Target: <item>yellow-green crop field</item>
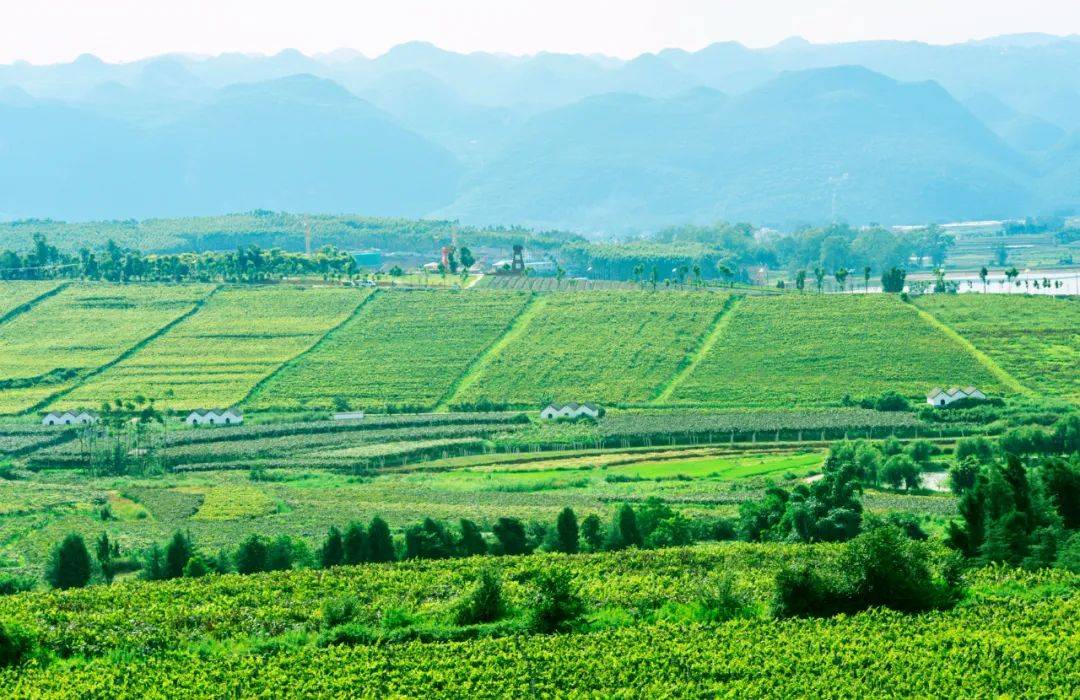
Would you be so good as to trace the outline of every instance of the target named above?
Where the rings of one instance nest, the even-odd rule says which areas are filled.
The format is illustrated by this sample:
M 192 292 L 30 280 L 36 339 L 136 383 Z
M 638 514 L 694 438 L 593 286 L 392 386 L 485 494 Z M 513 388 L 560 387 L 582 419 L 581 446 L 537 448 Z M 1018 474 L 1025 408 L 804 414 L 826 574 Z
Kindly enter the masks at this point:
M 25 304 L 29 303 L 58 286 L 59 282 L 49 281 L 2 281 L 0 285 L 0 318 L 4 317 Z
M 345 320 L 370 292 L 344 288 L 301 289 L 271 287 L 267 288 L 237 288 L 222 290 L 211 297 L 200 311 L 158 338 L 136 354 L 82 385 L 58 402 L 58 406 L 93 405 L 118 397 L 129 397 L 136 394 L 162 399 L 170 389 L 174 395 L 165 402 L 166 407 L 179 409 L 230 406 L 242 400 L 256 383 L 272 373 L 284 363 L 314 345 L 325 333 Z
M 934 386 L 973 385 L 992 395 L 1022 393 L 1080 401 L 1080 302 L 1015 295 L 939 295 L 907 303 L 892 295 L 791 294 L 734 297 L 716 292 L 659 291 L 527 292 L 500 290 L 411 290 L 338 288 L 173 286 L 73 284 L 52 295 L 47 285 L 1 284 L 13 302 L 47 296 L 0 322 L 0 414 L 18 414 L 36 408 L 92 407 L 117 397 L 152 396 L 172 410 L 240 404 L 251 410 L 327 410 L 344 406 L 376 412 L 395 405 L 437 411 L 489 403 L 535 408 L 549 401 L 592 401 L 608 407 L 669 406 L 780 409 L 838 406 L 845 395 L 858 399 L 893 390 L 918 401 Z
M 846 393 L 857 398 L 892 390 L 911 397 L 920 397 L 936 386 L 975 385 L 992 395 L 1002 391 L 999 382 L 971 353 L 920 316 L 916 309 L 891 295 L 791 295 L 772 297 L 748 297 L 736 302 L 723 334 L 700 364 L 674 391 L 671 402 L 739 407 L 781 407 L 837 404 Z
M 522 293 L 469 292 L 465 293 L 418 291 L 379 291 L 350 321 L 326 336 L 319 346 L 295 363 L 290 364 L 255 392 L 248 404 L 254 408 L 311 406 L 329 408 L 336 396 L 347 401 L 352 408 L 379 408 L 391 404 L 407 404 L 433 407 L 484 350 L 503 335 L 529 299 Z
M 548 401 L 646 402 L 654 398 L 700 346 L 725 304 L 725 295 L 695 292 L 671 292 L 660 294 L 603 291 L 587 293 L 557 293 L 538 299 L 542 306 L 515 338 L 483 367 L 477 376 L 454 398 L 467 401 L 483 399 L 535 406 Z
M 1045 395 L 1080 401 L 1080 300 L 1039 296 L 965 294 L 961 295 L 930 295 L 917 299 L 917 305 L 957 332 L 1028 388 Z
M 19 315 L 0 325 L 0 380 L 25 380 L 64 370 L 73 370 L 75 377 L 0 391 L 0 413 L 11 413 L 26 410 L 57 392 L 77 385 L 81 377 L 117 359 L 194 308 L 212 289 L 206 285 L 166 286 L 162 285 L 131 285 L 123 286 L 90 284 L 71 286 L 36 305 L 30 312 Z

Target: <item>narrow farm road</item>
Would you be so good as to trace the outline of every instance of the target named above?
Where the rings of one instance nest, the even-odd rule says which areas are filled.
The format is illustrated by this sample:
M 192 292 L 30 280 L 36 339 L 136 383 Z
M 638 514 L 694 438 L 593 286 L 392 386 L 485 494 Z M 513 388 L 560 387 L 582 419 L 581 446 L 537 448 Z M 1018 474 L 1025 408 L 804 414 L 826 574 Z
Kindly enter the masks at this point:
M 943 333 L 968 352 L 994 376 L 1003 386 L 1012 391 L 1027 396 L 1035 396 L 1034 392 L 1006 371 L 991 358 L 976 347 L 966 338 L 930 313 L 913 305 L 910 306 L 929 324 Z
M 696 368 L 711 351 L 725 331 L 730 321 L 734 308 L 742 297 L 731 296 L 718 313 L 709 332 L 705 336 L 697 350 L 689 357 L 689 361 L 675 373 L 665 386 L 663 386 L 652 403 L 657 404 L 664 404 L 668 402 L 676 389 Z
M 488 348 L 476 358 L 459 379 L 448 391 L 435 407 L 434 412 L 447 411 L 457 398 L 476 382 L 493 359 L 507 346 L 525 333 L 534 318 L 546 304 L 547 297 L 542 295 L 535 295 L 523 307 L 519 313 L 510 324 L 506 332 Z

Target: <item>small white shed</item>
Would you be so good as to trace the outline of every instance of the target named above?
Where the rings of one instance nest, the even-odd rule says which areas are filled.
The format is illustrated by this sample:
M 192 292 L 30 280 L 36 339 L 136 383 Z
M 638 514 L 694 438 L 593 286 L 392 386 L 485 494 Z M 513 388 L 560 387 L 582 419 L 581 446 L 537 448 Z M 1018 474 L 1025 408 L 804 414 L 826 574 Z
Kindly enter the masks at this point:
M 571 402 L 566 404 L 550 404 L 540 411 L 540 416 L 542 420 L 555 420 L 564 419 L 571 420 L 585 417 L 595 419 L 599 417 L 601 411 L 600 407 L 595 404 L 589 403 L 584 403 L 580 404 Z
M 927 403 L 932 406 L 939 407 L 947 406 L 958 400 L 970 398 L 972 399 L 985 400 L 987 396 L 974 386 L 969 386 L 964 388 L 952 387 L 946 390 L 939 388 L 934 388 L 927 396 Z
M 88 411 L 66 411 L 61 413 L 51 412 L 45 415 L 42 421 L 42 425 L 52 426 L 89 425 L 97 422 L 98 418 L 96 414 Z
M 196 409 L 186 417 L 184 422 L 188 425 L 240 425 L 243 421 L 243 414 L 239 410 L 233 409 L 212 409 L 208 410 Z

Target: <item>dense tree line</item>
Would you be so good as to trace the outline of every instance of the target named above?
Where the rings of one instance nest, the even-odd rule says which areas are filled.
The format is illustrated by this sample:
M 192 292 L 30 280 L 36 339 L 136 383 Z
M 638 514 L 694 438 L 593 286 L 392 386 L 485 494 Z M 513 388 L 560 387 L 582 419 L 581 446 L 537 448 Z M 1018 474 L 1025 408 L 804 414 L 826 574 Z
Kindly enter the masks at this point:
M 433 254 L 456 240 L 468 241 L 471 245 L 509 249 L 514 244 L 525 244 L 530 250 L 549 251 L 568 241 L 581 241 L 581 237 L 571 233 L 555 231 L 534 231 L 517 226 L 472 227 L 446 220 L 307 214 L 255 210 L 251 212 L 202 217 L 84 222 L 65 222 L 46 219 L 25 219 L 0 223 L 0 247 L 24 247 L 35 233 L 60 242 L 74 242 L 63 247 L 71 252 L 84 245 L 92 249 L 102 248 L 110 238 L 123 247 L 134 247 L 146 252 L 171 253 L 218 251 L 257 246 L 295 252 L 304 251 L 308 232 L 316 246 L 328 245 L 347 250 L 372 248 Z
M 226 252 L 150 254 L 119 246 L 111 239 L 100 252 L 84 248 L 75 253 L 67 253 L 48 243 L 42 235 L 36 233 L 32 249 L 23 254 L 10 250 L 0 251 L 0 280 L 71 279 L 100 280 L 118 283 L 137 282 L 202 282 L 223 281 L 239 283 L 259 283 L 288 277 L 318 275 L 329 279 L 349 278 L 360 273 L 354 256 L 331 246 L 323 246 L 310 256 L 300 253 L 287 252 L 279 248 L 263 249 L 253 245 Z
M 45 578 L 55 588 L 75 588 L 87 585 L 97 576 L 108 584 L 119 571 L 139 571 L 146 580 L 162 580 L 232 572 L 246 574 L 303 568 L 387 562 L 415 559 L 445 559 L 483 555 L 526 555 L 538 551 L 570 553 L 616 551 L 631 547 L 652 548 L 685 545 L 701 540 L 730 539 L 735 535 L 733 525 L 725 520 L 691 520 L 654 498 L 635 509 L 627 503 L 617 509 L 611 522 L 605 524 L 596 513 L 579 520 L 572 508 L 563 508 L 553 524 L 525 521 L 512 517 L 498 517 L 487 533 L 471 520 L 461 519 L 455 528 L 430 517 L 406 527 L 399 539 L 394 537 L 387 522 L 376 515 L 368 524 L 350 522 L 345 528 L 331 527 L 320 547 L 313 552 L 303 540 L 283 535 L 271 539 L 254 533 L 242 541 L 235 550 L 210 553 L 199 549 L 188 533 L 177 531 L 165 545 L 153 545 L 144 552 L 123 554 L 104 532 L 94 548 L 94 555 L 79 534 L 70 534 L 53 550 Z
M 941 268 L 956 241 L 937 225 L 909 231 L 893 231 L 882 227 L 854 228 L 844 224 L 802 229 L 790 233 L 756 230 L 751 225 L 721 223 L 710 226 L 680 226 L 662 230 L 653 237 L 613 243 L 570 242 L 558 252 L 568 269 L 601 278 L 649 280 L 653 277 L 684 283 L 704 279 L 713 279 L 763 282 L 756 273 L 760 268 L 785 269 L 795 280 L 801 270 L 803 284 L 795 283 L 801 290 L 810 274 L 815 285 L 823 287 L 827 281 L 841 288 L 888 274 L 889 283 L 895 283 L 896 271 L 912 267 Z

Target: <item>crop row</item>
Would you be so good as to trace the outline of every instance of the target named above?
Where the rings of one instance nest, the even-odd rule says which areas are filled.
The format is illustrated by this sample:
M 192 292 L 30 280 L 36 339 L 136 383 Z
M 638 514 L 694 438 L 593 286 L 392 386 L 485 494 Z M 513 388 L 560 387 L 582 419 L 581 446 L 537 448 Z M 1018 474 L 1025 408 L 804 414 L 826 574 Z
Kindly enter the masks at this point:
M 159 455 L 173 464 L 204 464 L 248 459 L 297 457 L 301 462 L 312 456 L 325 455 L 333 451 L 367 445 L 436 439 L 480 437 L 507 430 L 507 426 L 501 423 L 488 424 L 447 425 L 418 428 L 414 427 L 379 431 L 366 431 L 287 436 L 274 438 L 261 438 L 221 443 L 201 443 L 165 448 L 159 451 Z
M 857 398 L 895 391 L 908 397 L 922 397 L 935 386 L 976 385 L 988 393 L 1000 393 L 1000 383 L 972 354 L 920 316 L 918 310 L 890 295 L 838 295 L 790 294 L 776 297 L 749 296 L 735 305 L 722 336 L 708 354 L 672 395 L 672 402 L 733 407 L 791 407 L 838 404 L 845 394 Z
M 639 284 L 623 281 L 595 280 L 559 279 L 551 277 L 537 277 L 485 275 L 476 286 L 483 289 L 522 290 L 541 292 L 542 291 L 581 291 L 631 289 L 639 289 Z
M 559 294 L 542 297 L 541 306 L 521 334 L 500 351 L 457 399 L 467 401 L 487 400 L 522 405 L 539 406 L 549 401 L 642 402 L 652 399 L 694 353 L 724 305 L 726 295 L 706 293 L 674 293 L 659 295 L 607 291 L 581 295 Z
M 213 461 L 183 462 L 173 468 L 177 471 L 194 471 L 231 469 L 307 467 L 365 472 L 372 469 L 407 464 L 432 459 L 440 459 L 481 453 L 487 450 L 487 442 L 477 437 L 461 437 L 436 439 L 415 439 L 359 445 L 321 453 L 303 453 L 292 456 L 277 454 L 258 454 L 249 456 L 223 455 Z
M 59 406 L 96 405 L 117 397 L 127 398 L 139 394 L 158 399 L 164 407 L 172 409 L 229 407 L 244 398 L 257 382 L 312 345 L 330 329 L 344 320 L 363 299 L 365 291 L 329 288 L 301 289 L 270 287 L 225 289 L 212 296 L 200 311 L 129 358 L 80 386 L 61 402 Z
M 528 298 L 525 294 L 475 292 L 463 293 L 425 291 L 379 292 L 347 323 L 328 335 L 315 349 L 282 370 L 256 392 L 247 404 L 255 408 L 330 408 L 336 403 L 355 409 L 381 408 L 391 404 L 432 408 L 466 370 L 470 363 L 505 332 Z
M 23 380 L 26 385 L 0 391 L 0 412 L 13 413 L 25 410 L 56 392 L 74 386 L 78 381 L 77 377 L 115 360 L 136 345 L 192 309 L 212 289 L 205 285 L 171 286 L 132 285 L 128 286 L 94 285 L 72 285 L 38 304 L 29 312 L 0 325 L 0 380 Z

